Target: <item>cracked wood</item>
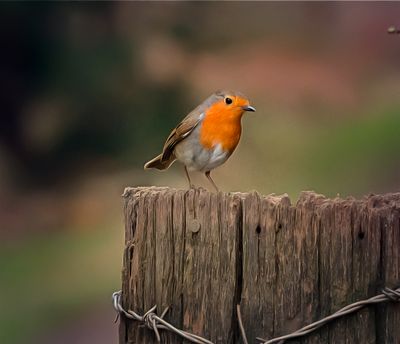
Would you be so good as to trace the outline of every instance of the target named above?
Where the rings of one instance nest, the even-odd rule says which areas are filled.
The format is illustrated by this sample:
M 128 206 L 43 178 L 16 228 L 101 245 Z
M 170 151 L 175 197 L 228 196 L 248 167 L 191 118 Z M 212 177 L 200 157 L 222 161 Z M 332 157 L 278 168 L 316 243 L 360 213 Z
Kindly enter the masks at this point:
M 330 199 L 312 192 L 303 192 L 296 204 L 292 205 L 288 196 L 263 196 L 255 192 L 249 193 L 214 194 L 202 189 L 184 191 L 165 188 L 126 188 L 124 195 L 125 237 L 122 278 L 123 306 L 142 314 L 156 304 L 158 315 L 169 305 L 166 319 L 177 327 L 204 337 L 216 343 L 241 343 L 235 304 L 240 303 L 243 322 L 250 343 L 255 343 L 257 336 L 270 338 L 289 333 L 323 317 L 354 301 L 370 297 L 378 293 L 383 286 L 396 287 L 400 286 L 400 193 L 372 196 L 361 199 Z M 400 305 L 388 304 L 368 308 L 326 326 L 306 338 L 296 341 L 303 343 L 400 343 Z M 156 339 L 152 331 L 122 317 L 119 331 L 120 343 L 155 343 Z M 162 343 L 185 343 L 173 333 L 161 331 Z

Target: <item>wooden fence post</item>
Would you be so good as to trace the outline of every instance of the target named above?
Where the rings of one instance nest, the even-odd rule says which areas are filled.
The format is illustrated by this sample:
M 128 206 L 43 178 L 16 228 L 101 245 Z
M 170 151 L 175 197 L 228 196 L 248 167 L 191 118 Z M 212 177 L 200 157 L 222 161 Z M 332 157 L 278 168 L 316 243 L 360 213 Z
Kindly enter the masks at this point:
M 124 193 L 125 239 L 122 280 L 122 306 L 142 315 L 156 304 L 159 315 L 165 307 L 170 307 L 165 319 L 176 327 L 209 339 L 214 343 L 241 343 L 235 305 L 240 303 L 243 322 L 250 343 L 257 343 L 256 337 L 270 338 L 289 333 L 324 317 L 353 302 L 379 294 L 382 287 L 400 287 L 400 193 L 366 197 L 362 200 L 348 199 L 328 199 L 312 192 L 303 192 L 294 206 L 287 196 L 263 196 L 256 193 L 211 193 L 203 189 L 180 190 L 150 187 L 146 188 L 127 188 Z M 300 342 L 303 343 L 400 343 L 400 304 L 381 304 L 366 308 L 353 315 L 342 318 L 322 328 Z M 119 344 L 142 343 L 156 343 L 154 332 L 134 321 L 121 317 Z M 170 331 L 160 330 L 161 343 L 188 343 Z

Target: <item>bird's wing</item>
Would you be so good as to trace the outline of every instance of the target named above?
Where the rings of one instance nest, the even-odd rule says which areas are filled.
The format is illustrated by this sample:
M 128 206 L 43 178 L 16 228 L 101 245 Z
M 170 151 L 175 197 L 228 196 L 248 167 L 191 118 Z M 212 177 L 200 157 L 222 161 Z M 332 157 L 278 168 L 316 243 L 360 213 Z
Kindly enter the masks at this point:
M 164 146 L 161 161 L 168 161 L 173 153 L 174 148 L 177 144 L 188 136 L 196 127 L 202 120 L 204 116 L 207 109 L 214 103 L 225 96 L 220 92 L 216 92 L 209 97 L 201 104 L 187 115 L 171 133 L 167 139 Z
M 201 121 L 203 117 L 203 113 L 199 106 L 186 116 L 178 125 L 175 129 L 173 129 L 166 141 L 164 146 L 161 160 L 164 161 L 168 160 L 173 153 L 173 151 L 176 145 L 190 134 L 196 127 Z

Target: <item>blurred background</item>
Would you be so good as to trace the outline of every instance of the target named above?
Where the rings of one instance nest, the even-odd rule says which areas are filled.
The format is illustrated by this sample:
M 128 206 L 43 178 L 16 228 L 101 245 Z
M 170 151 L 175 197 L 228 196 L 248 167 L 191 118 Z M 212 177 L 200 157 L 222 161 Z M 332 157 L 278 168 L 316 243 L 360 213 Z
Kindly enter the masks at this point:
M 0 79 L 0 343 L 117 343 L 117 332 L 110 300 L 112 291 L 119 289 L 123 246 L 122 195 L 125 186 L 156 185 L 187 188 L 181 165 L 176 164 L 167 172 L 143 171 L 143 163 L 159 153 L 170 130 L 192 109 L 218 88 L 236 89 L 248 95 L 258 112 L 244 116 L 242 141 L 229 161 L 214 173 L 214 179 L 223 191 L 247 191 L 255 189 L 262 193 L 288 193 L 295 202 L 301 190 L 313 190 L 331 197 L 400 191 L 400 35 L 387 35 L 389 25 L 400 25 L 400 3 L 243 3 L 239 2 L 139 3 L 74 3 L 2 3 L 0 14 Z M 193 174 L 196 184 L 209 187 L 203 176 Z

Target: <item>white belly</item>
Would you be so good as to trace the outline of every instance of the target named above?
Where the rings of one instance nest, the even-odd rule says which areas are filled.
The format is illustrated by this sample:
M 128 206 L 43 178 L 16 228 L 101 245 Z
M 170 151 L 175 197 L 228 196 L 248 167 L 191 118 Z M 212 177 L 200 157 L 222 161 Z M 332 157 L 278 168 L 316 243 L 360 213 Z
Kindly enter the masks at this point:
M 206 172 L 214 169 L 225 162 L 230 156 L 229 152 L 223 150 L 221 144 L 215 144 L 212 149 L 206 149 L 200 146 L 198 136 L 198 127 L 196 130 L 178 144 L 176 146 L 174 152 L 177 160 L 181 162 L 191 171 L 197 171 Z

